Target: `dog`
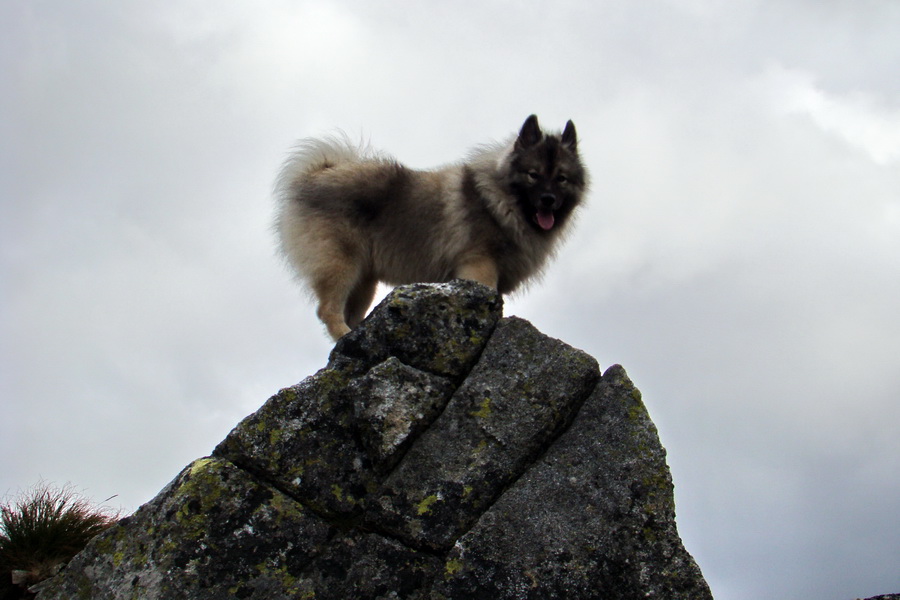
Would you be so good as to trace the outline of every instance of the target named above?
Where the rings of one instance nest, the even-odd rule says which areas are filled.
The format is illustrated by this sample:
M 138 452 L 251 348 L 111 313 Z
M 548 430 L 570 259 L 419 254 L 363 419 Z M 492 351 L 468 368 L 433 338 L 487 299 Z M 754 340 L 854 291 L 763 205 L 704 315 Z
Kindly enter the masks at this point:
M 535 114 L 527 117 L 518 134 L 505 143 L 479 146 L 464 161 L 431 170 L 412 170 L 388 156 L 339 136 L 303 139 L 283 166 L 275 186 L 278 205 L 274 226 L 283 256 L 318 300 L 317 314 L 335 341 L 362 321 L 374 297 L 377 283 L 445 282 L 457 277 L 477 281 L 506 295 L 540 274 L 568 230 L 588 188 L 589 176 L 578 152 L 575 125 L 569 120 L 561 133 L 544 133 Z

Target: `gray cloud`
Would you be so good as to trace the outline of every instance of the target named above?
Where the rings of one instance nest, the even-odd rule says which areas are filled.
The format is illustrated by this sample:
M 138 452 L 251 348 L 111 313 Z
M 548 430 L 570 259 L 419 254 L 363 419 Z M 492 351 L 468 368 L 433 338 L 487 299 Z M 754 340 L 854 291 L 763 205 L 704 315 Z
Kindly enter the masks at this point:
M 322 367 L 330 347 L 306 300 L 277 261 L 269 231 L 272 177 L 294 139 L 339 127 L 422 167 L 457 159 L 473 144 L 507 136 L 533 111 L 551 128 L 574 118 L 596 184 L 590 206 L 545 279 L 507 302 L 507 313 L 529 318 L 542 330 L 590 352 L 603 364 L 622 363 L 641 389 L 670 455 L 681 531 L 720 600 L 790 597 L 843 600 L 898 590 L 900 419 L 900 323 L 894 306 L 900 294 L 900 90 L 897 83 L 900 9 L 887 3 L 674 0 L 649 3 L 466 3 L 388 7 L 362 2 L 221 4 L 213 3 L 7 3 L 1 8 L 0 227 L 2 396 L 0 493 L 30 486 L 39 478 L 76 484 L 100 500 L 114 494 L 129 511 L 150 498 L 190 460 L 209 452 L 231 427 L 275 392 Z

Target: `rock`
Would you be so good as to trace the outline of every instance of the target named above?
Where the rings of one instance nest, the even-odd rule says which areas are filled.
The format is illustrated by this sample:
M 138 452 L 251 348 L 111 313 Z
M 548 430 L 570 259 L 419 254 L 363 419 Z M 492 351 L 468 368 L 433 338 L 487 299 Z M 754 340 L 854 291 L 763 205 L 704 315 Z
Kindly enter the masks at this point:
M 494 291 L 469 281 L 407 286 L 390 293 L 362 325 L 338 342 L 325 368 L 295 386 L 282 390 L 237 426 L 209 456 L 190 465 L 153 500 L 97 538 L 56 577 L 38 586 L 38 600 L 81 598 L 206 599 L 229 597 L 253 599 L 539 599 L 712 598 L 698 567 L 683 546 L 676 530 L 671 478 L 658 437 L 639 394 L 621 367 L 610 367 L 602 377 L 593 357 L 542 334 L 521 318 L 500 319 L 501 301 Z
M 415 547 L 425 547 L 437 551 L 449 550 L 457 538 L 472 526 L 478 517 L 508 485 L 518 478 L 577 412 L 579 406 L 590 393 L 599 377 L 596 361 L 587 355 L 540 334 L 529 323 L 515 318 L 501 322 L 488 343 L 479 362 L 455 393 L 442 414 L 416 442 L 402 462 L 383 482 L 366 506 L 365 521 L 369 527 L 381 529 Z
M 406 366 L 395 357 L 391 357 L 350 383 L 348 389 L 353 399 L 354 416 L 361 442 L 376 471 L 380 474 L 388 473 L 397 463 L 408 446 L 443 410 L 453 391 L 450 381 Z
M 620 366 L 610 367 L 582 408 L 575 422 L 479 519 L 475 526 L 459 538 L 445 562 L 449 568 L 435 586 L 436 598 L 480 597 L 503 599 L 586 598 L 620 599 L 645 598 L 711 598 L 698 566 L 683 548 L 676 530 L 672 485 L 663 450 L 638 392 Z
M 417 284 L 398 287 L 381 302 L 366 319 L 366 327 L 358 327 L 340 339 L 333 350 L 328 367 L 344 369 L 354 374 L 363 372 L 391 356 L 414 368 L 458 381 L 465 375 L 480 353 L 501 315 L 503 302 L 496 292 L 487 287 L 459 280 L 443 284 Z
M 195 598 L 299 598 L 303 590 L 293 574 L 311 561 L 335 534 L 335 528 L 286 495 L 260 482 L 228 462 L 217 458 L 203 458 L 189 465 L 155 499 L 93 540 L 69 564 L 59 576 L 39 585 L 39 597 L 71 600 L 140 598 L 147 599 Z

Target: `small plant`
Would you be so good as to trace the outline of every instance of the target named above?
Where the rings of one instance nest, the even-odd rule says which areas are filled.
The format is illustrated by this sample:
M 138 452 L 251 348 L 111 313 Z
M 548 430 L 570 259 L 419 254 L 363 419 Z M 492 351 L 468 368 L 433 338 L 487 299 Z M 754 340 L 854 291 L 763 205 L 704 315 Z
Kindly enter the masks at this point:
M 120 513 L 96 506 L 68 486 L 60 488 L 41 483 L 13 501 L 0 505 L 0 577 L 4 578 L 0 586 L 0 600 L 31 597 L 26 592 L 28 587 L 52 575 L 66 562 L 86 546 L 89 540 L 115 523 Z

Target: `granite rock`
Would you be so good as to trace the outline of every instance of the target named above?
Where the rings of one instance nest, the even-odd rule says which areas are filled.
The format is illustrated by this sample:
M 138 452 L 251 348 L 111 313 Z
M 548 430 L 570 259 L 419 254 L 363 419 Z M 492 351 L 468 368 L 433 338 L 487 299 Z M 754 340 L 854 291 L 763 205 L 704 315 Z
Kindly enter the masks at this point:
M 453 599 L 707 599 L 712 597 L 696 563 L 684 548 L 676 530 L 672 483 L 663 449 L 639 393 L 620 366 L 609 367 L 602 376 L 594 358 L 546 335 L 519 318 L 501 318 L 502 301 L 494 291 L 471 282 L 456 281 L 445 284 L 403 286 L 391 293 L 358 328 L 338 342 L 325 368 L 298 384 L 282 390 L 241 423 L 206 457 L 193 462 L 151 501 L 93 541 L 56 577 L 38 586 L 38 600 L 82 598 L 135 599 Z

